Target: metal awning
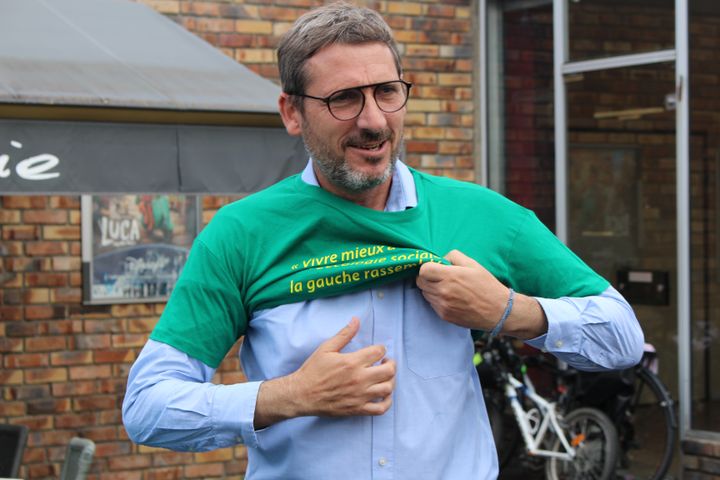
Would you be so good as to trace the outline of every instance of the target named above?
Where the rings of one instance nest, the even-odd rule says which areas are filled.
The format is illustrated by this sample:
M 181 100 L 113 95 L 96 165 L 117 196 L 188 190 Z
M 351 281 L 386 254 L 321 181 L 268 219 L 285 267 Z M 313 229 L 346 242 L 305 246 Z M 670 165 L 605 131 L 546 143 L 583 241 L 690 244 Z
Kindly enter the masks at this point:
M 277 110 L 279 87 L 243 66 L 161 14 L 144 5 L 125 0 L 0 0 L 0 193 L 186 192 L 236 193 L 254 191 L 302 168 L 302 154 L 297 140 L 288 136 L 282 127 Z

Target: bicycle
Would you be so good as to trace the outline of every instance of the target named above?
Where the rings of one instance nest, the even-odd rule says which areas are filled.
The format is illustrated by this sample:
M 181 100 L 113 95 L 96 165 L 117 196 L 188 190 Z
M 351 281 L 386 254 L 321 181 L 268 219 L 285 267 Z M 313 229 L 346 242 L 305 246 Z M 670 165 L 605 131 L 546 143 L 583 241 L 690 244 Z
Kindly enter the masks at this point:
M 512 412 L 519 433 L 525 445 L 526 453 L 532 457 L 545 459 L 545 475 L 549 480 L 570 479 L 590 479 L 607 480 L 613 477 L 619 448 L 617 434 L 611 421 L 603 412 L 591 407 L 578 408 L 564 415 L 557 410 L 555 402 L 549 401 L 537 394 L 521 357 L 517 355 L 509 341 L 501 337 L 492 339 L 477 352 L 474 358 L 475 368 L 490 367 L 491 377 L 490 386 L 502 388 L 489 395 L 487 403 L 494 434 L 499 449 L 502 444 L 502 431 L 505 420 L 502 415 L 504 410 L 496 410 L 501 405 L 497 394 L 500 390 Z M 508 461 L 509 455 L 500 459 L 501 466 Z
M 551 371 L 560 381 L 564 381 L 569 387 L 559 402 L 566 409 L 589 406 L 603 410 L 611 419 L 617 428 L 621 451 L 618 468 L 618 476 L 624 479 L 660 480 L 668 478 L 667 473 L 671 468 L 677 444 L 677 421 L 672 398 L 657 374 L 657 356 L 654 348 L 647 344 L 642 359 L 636 366 L 625 370 L 597 373 L 581 372 L 573 369 L 559 370 L 556 365 Z

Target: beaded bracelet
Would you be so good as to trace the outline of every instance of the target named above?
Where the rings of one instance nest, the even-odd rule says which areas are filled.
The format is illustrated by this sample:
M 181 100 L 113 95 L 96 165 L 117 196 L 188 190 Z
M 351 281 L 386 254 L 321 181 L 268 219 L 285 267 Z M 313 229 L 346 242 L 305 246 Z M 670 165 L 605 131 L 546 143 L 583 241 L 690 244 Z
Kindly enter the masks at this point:
M 505 323 L 511 312 L 513 304 L 515 291 L 511 288 L 509 288 L 509 296 L 506 307 L 501 318 L 497 324 L 490 333 L 490 339 L 491 339 L 498 335 L 502 329 Z

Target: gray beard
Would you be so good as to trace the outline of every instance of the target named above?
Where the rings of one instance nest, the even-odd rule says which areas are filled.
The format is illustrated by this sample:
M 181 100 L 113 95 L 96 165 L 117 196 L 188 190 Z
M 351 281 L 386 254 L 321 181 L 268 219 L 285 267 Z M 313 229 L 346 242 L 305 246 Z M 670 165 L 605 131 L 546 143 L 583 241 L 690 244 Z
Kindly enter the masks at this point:
M 397 157 L 394 151 L 392 157 L 385 170 L 379 175 L 371 175 L 361 172 L 353 170 L 344 160 L 338 162 L 328 158 L 321 152 L 314 151 L 306 143 L 305 148 L 313 160 L 314 164 L 326 179 L 334 185 L 339 188 L 350 193 L 361 193 L 372 189 L 382 184 L 393 176 L 396 165 Z

